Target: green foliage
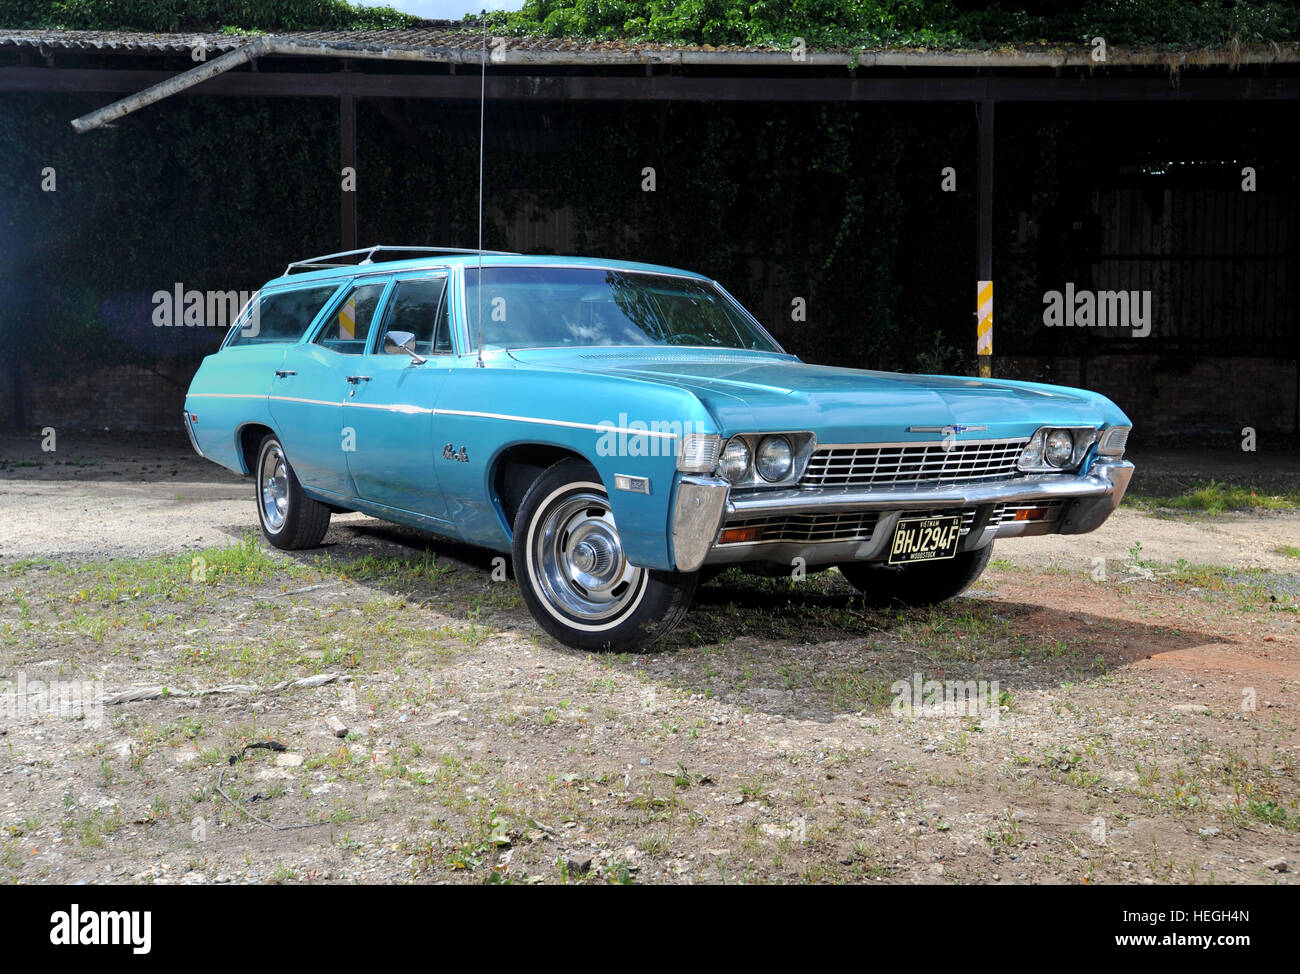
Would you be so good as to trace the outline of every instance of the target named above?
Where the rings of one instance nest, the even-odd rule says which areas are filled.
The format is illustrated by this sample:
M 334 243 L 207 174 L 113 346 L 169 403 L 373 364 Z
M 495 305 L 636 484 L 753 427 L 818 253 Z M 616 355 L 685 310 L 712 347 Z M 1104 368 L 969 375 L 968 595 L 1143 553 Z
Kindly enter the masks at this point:
M 520 11 L 490 14 L 496 29 L 522 34 L 685 43 L 788 46 L 796 36 L 815 46 L 976 46 L 1013 42 L 1085 42 L 1100 34 L 1110 43 L 1178 44 L 1291 39 L 1300 37 L 1296 6 L 1284 0 L 1086 0 L 1080 3 L 1028 0 L 986 3 L 969 0 L 757 0 L 527 0 Z
M 1101 35 L 1110 43 L 1203 44 L 1300 38 L 1300 13 L 1290 0 L 1084 0 L 1080 3 L 1036 0 L 705 0 L 527 0 L 520 11 L 489 13 L 494 28 L 508 33 L 598 39 L 623 38 L 650 42 L 787 46 L 798 36 L 813 46 L 980 46 L 1016 42 L 1084 42 Z M 275 31 L 314 29 L 411 27 L 419 19 L 388 8 L 354 6 L 342 0 L 8 0 L 0 10 L 0 27 L 176 31 L 233 29 Z
M 359 7 L 340 0 L 9 0 L 0 9 L 0 27 L 17 28 L 162 31 L 213 31 L 228 28 L 270 31 L 363 28 L 373 29 L 410 27 L 419 19 L 386 7 Z

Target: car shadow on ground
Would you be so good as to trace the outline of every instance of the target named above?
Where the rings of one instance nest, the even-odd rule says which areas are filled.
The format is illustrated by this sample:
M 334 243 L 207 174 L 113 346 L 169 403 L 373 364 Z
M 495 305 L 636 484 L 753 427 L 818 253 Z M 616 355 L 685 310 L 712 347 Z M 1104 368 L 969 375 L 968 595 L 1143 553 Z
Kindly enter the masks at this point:
M 897 680 L 997 680 L 1003 691 L 1013 693 L 1083 682 L 1152 655 L 1229 642 L 1224 636 L 1071 607 L 1070 593 L 1083 591 L 1084 581 L 1061 575 L 1012 577 L 996 597 L 982 583 L 968 595 L 930 608 L 869 608 L 841 576 L 829 571 L 800 581 L 751 575 L 732 568 L 700 586 L 692 609 L 676 632 L 638 654 L 595 654 L 613 668 L 645 674 L 664 691 L 694 693 L 789 717 L 827 721 L 839 714 L 887 709 Z M 498 554 L 369 518 L 335 522 L 322 548 L 292 554 L 304 565 L 316 564 L 323 553 L 338 567 L 372 558 L 438 566 L 437 577 L 402 571 L 399 578 L 369 577 L 367 586 L 458 620 L 488 625 L 508 636 L 537 639 L 549 649 L 577 660 L 593 654 L 554 643 L 537 627 L 516 595 L 514 577 L 505 578 Z M 483 599 L 484 593 L 508 593 L 510 598 Z

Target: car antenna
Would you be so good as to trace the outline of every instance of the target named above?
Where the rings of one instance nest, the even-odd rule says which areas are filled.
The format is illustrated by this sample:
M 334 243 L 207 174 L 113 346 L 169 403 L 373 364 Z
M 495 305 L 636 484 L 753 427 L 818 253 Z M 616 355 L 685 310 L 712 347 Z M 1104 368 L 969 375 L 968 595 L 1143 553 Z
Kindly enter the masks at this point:
M 482 356 L 483 334 L 482 313 L 483 195 L 484 163 L 484 124 L 487 58 L 487 30 L 486 9 L 481 10 L 482 31 L 480 118 L 480 146 L 478 196 L 478 268 L 476 281 L 478 342 L 476 367 L 484 367 Z

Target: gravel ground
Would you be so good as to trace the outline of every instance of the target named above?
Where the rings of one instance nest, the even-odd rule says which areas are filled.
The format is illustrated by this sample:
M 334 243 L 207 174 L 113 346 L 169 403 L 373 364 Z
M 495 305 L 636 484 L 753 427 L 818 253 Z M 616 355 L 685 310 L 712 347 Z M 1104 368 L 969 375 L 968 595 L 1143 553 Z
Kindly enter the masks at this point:
M 969 596 L 929 611 L 867 610 L 834 572 L 796 583 L 726 573 L 704 588 L 687 622 L 658 652 L 637 656 L 580 654 L 538 636 L 511 582 L 493 582 L 487 556 L 355 515 L 336 519 L 323 550 L 287 556 L 245 539 L 254 521 L 249 484 L 166 444 L 62 444 L 56 460 L 7 441 L 0 484 L 0 762 L 0 882 L 518 882 L 1287 883 L 1300 856 L 1297 687 L 1300 671 L 1300 562 L 1272 551 L 1300 537 L 1294 513 L 1193 521 L 1123 511 L 1095 536 L 998 543 L 997 560 Z M 960 716 L 898 711 L 897 682 L 997 681 L 992 701 Z M 43 684 L 85 680 L 119 699 L 73 717 L 40 709 Z M 1105 579 L 1092 577 L 1093 557 L 1107 558 Z M 286 750 L 241 750 L 271 740 Z

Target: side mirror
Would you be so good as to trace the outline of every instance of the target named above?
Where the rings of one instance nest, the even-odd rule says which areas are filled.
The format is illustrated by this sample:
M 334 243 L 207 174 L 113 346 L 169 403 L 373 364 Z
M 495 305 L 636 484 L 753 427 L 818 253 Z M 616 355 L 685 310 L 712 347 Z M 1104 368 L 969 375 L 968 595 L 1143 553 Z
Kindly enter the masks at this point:
M 411 356 L 413 365 L 421 364 L 427 360 L 415 351 L 415 333 L 400 331 L 391 331 L 385 334 L 384 343 L 384 352 L 388 354 L 396 354 L 403 353 Z

